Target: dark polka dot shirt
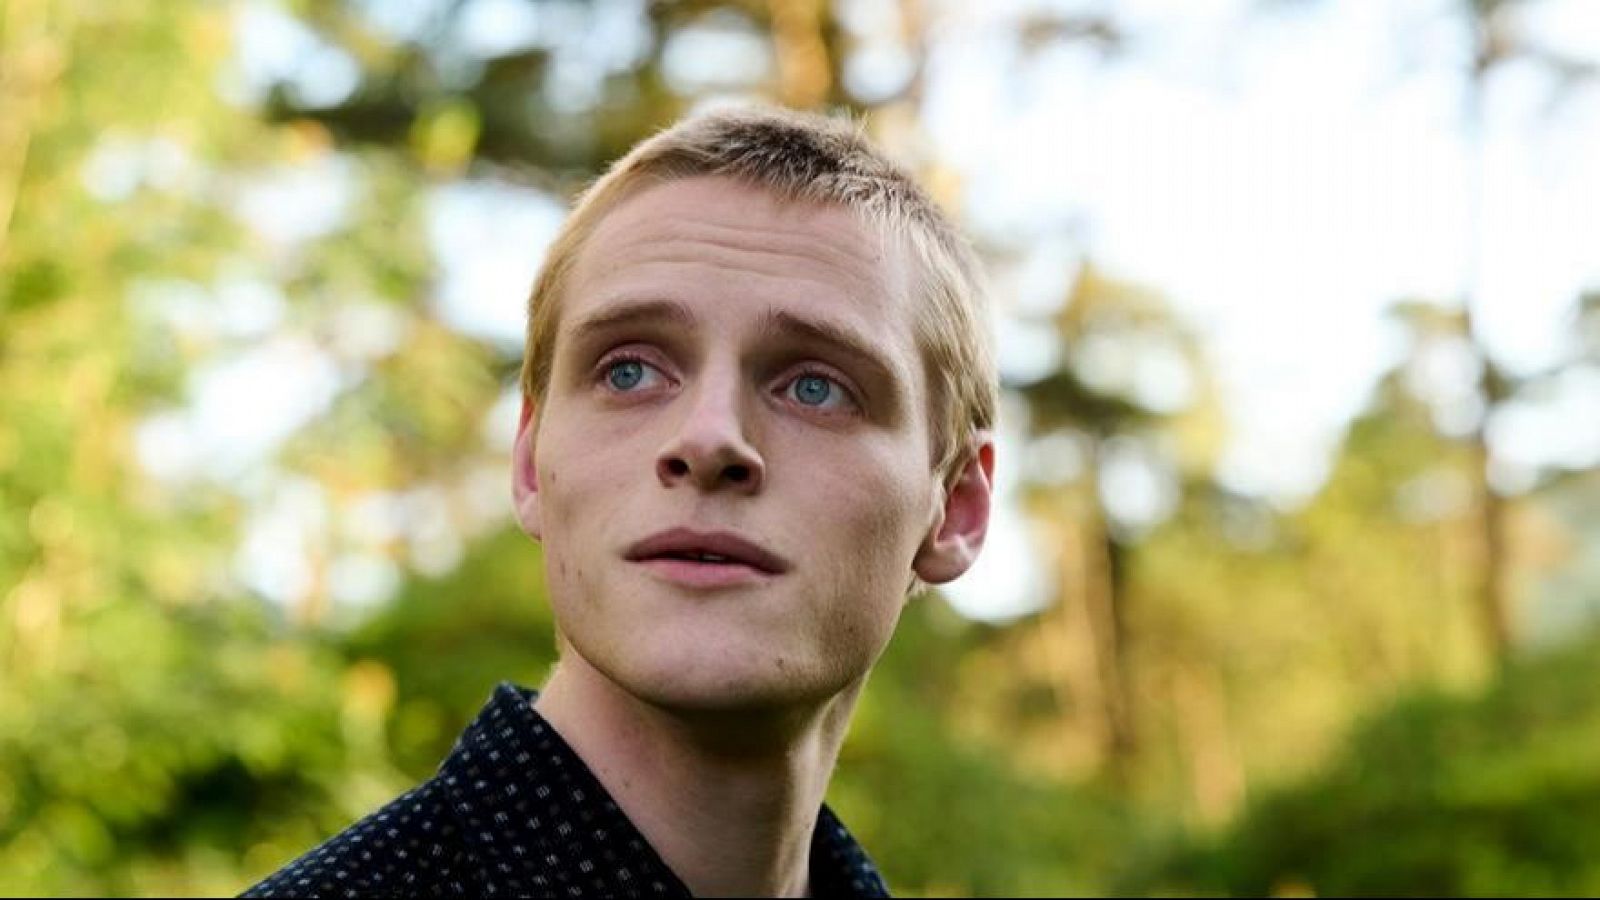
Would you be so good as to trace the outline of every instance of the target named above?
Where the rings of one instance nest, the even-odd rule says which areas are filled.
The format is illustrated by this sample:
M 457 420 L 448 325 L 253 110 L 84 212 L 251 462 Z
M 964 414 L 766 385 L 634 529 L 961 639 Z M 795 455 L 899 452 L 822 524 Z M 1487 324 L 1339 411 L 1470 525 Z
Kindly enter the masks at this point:
M 490 896 L 687 898 L 691 894 L 640 834 L 578 756 L 531 706 L 535 692 L 503 682 L 432 778 L 295 860 L 245 892 L 244 897 Z M 819 810 L 810 855 L 812 895 L 820 897 L 888 897 L 888 892 L 873 863 L 826 805 Z

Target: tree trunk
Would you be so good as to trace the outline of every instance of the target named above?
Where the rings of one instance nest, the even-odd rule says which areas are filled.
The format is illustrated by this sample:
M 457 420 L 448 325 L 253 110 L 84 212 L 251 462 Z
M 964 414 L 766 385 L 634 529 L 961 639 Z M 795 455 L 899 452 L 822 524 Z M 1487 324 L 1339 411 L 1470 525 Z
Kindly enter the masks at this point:
M 1245 794 L 1245 774 L 1237 752 L 1228 717 L 1225 685 L 1220 672 L 1213 663 L 1176 664 L 1170 673 L 1168 687 L 1185 760 L 1196 819 L 1201 825 L 1212 828 L 1223 825 L 1237 810 Z
M 1477 579 L 1474 591 L 1485 644 L 1496 667 L 1502 667 L 1509 657 L 1513 640 L 1509 589 L 1507 523 L 1509 508 L 1507 500 L 1495 490 L 1489 478 L 1491 454 L 1487 438 L 1487 426 L 1490 416 L 1505 400 L 1503 384 L 1485 355 L 1483 376 L 1480 386 L 1485 405 L 1484 420 L 1473 433 L 1471 451 L 1476 539 Z
M 1489 472 L 1491 453 L 1487 438 L 1489 421 L 1507 398 L 1507 386 L 1478 335 L 1474 305 L 1479 302 L 1478 279 L 1483 253 L 1482 236 L 1486 151 L 1485 90 L 1488 74 L 1503 58 L 1491 19 L 1496 6 L 1474 12 L 1475 57 L 1467 86 L 1465 114 L 1469 165 L 1466 255 L 1467 283 L 1463 300 L 1465 336 L 1483 363 L 1478 388 L 1483 404 L 1482 416 L 1471 437 L 1472 479 L 1475 497 L 1478 566 L 1475 592 L 1484 642 L 1494 668 L 1504 668 L 1512 643 L 1506 564 L 1506 504 L 1490 483 Z
M 1056 602 L 1040 621 L 1048 652 L 1048 675 L 1064 727 L 1083 729 L 1093 767 L 1119 778 L 1126 774 L 1125 762 L 1132 749 L 1126 693 L 1120 674 L 1126 670 L 1120 660 L 1104 527 L 1098 517 L 1098 507 L 1089 488 L 1064 489 L 1053 513 L 1040 523 L 1056 548 Z M 1063 744 L 1062 753 L 1076 757 L 1076 752 Z
M 1095 511 L 1084 524 L 1080 547 L 1084 557 L 1084 596 L 1095 664 L 1102 687 L 1102 709 L 1107 759 L 1114 775 L 1122 775 L 1136 747 L 1128 675 L 1125 594 L 1121 571 L 1121 551 L 1108 532 L 1103 513 L 1096 502 L 1089 507 Z
M 1091 450 L 1084 490 L 1086 498 L 1078 515 L 1077 540 L 1072 548 L 1080 557 L 1078 589 L 1084 609 L 1084 619 L 1093 666 L 1099 687 L 1099 710 L 1104 756 L 1111 774 L 1118 779 L 1126 775 L 1127 764 L 1136 750 L 1127 651 L 1127 618 L 1123 552 L 1109 532 L 1099 490 L 1099 448 Z

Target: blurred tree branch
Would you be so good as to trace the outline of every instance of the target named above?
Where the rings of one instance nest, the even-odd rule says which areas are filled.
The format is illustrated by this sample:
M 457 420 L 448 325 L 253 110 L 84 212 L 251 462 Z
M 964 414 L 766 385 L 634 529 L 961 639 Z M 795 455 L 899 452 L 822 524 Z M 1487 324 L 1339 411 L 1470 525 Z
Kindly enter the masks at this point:
M 27 165 L 29 149 L 37 119 L 51 106 L 61 74 L 67 67 L 73 19 L 71 4 L 40 0 L 8 0 L 0 14 L 0 107 L 6 111 L 0 118 L 0 266 L 5 263 L 11 222 Z

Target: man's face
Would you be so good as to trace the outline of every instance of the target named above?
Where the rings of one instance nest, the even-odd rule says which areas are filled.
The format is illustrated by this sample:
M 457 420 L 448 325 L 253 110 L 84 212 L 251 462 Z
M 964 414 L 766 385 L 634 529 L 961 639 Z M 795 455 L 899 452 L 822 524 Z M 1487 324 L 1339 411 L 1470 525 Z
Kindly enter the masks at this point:
M 927 387 L 913 333 L 909 266 L 900 249 L 839 207 L 787 203 L 732 180 L 702 176 L 643 189 L 606 215 L 580 251 L 564 291 L 544 408 L 519 439 L 519 500 L 522 523 L 543 542 L 555 616 L 571 650 L 633 695 L 669 708 L 705 711 L 783 707 L 825 700 L 862 678 L 894 630 L 912 574 L 945 516 L 943 494 L 931 469 Z

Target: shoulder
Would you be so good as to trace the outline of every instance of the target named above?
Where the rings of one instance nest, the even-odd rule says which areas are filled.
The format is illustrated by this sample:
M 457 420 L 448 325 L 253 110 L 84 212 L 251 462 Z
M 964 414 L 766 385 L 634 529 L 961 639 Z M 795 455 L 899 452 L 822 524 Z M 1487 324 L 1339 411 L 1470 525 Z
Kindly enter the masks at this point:
M 286 865 L 246 891 L 242 897 L 368 896 L 383 895 L 459 896 L 477 893 L 458 829 L 451 816 L 444 790 L 435 778 L 406 793 Z

